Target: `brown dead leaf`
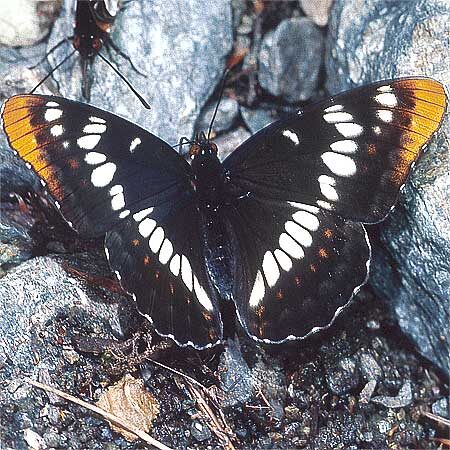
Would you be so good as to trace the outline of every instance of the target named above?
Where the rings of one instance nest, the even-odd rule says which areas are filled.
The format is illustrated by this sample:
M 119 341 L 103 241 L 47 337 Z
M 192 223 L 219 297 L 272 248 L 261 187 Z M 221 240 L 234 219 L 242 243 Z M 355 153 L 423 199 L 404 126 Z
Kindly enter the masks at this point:
M 96 404 L 101 408 L 121 418 L 126 422 L 146 432 L 150 431 L 153 421 L 159 413 L 159 405 L 156 399 L 145 389 L 143 380 L 135 378 L 127 374 L 114 385 L 109 387 L 102 395 Z M 134 441 L 137 436 L 121 428 L 110 423 L 113 430 L 121 434 L 127 441 Z

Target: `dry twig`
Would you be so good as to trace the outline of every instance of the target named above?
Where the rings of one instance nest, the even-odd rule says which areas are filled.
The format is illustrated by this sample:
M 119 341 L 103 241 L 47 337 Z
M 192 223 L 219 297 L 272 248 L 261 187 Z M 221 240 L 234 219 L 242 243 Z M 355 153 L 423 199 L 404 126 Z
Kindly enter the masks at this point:
M 25 381 L 38 388 L 57 395 L 64 399 L 83 407 L 99 415 L 118 426 L 134 434 L 148 444 L 153 446 L 161 450 L 172 450 L 172 449 L 152 437 L 147 433 L 122 420 L 122 419 L 96 406 L 75 397 L 51 386 L 50 386 L 25 377 Z

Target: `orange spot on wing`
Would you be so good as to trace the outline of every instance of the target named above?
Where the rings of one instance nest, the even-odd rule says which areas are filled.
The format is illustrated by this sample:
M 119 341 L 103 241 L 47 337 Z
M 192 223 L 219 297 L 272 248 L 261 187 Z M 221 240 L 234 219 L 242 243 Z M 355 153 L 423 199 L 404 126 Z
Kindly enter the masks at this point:
M 68 162 L 69 165 L 71 169 L 75 170 L 79 168 L 79 162 L 77 160 L 73 159 L 69 159 Z
M 333 231 L 331 229 L 327 228 L 326 228 L 323 233 L 324 236 L 329 239 L 333 236 Z
M 367 150 L 368 154 L 372 156 L 376 154 L 377 152 L 376 146 L 372 143 L 368 145 Z
M 284 298 L 284 294 L 282 290 L 280 288 L 276 293 L 276 298 L 279 300 L 283 300 Z
M 135 247 L 139 245 L 140 243 L 139 239 L 133 239 L 131 242 L 134 247 L 135 245 Z
M 296 284 L 296 286 L 300 286 L 301 284 L 301 278 L 299 276 L 295 276 L 294 279 L 294 280 Z
M 144 265 L 149 265 L 151 262 L 151 260 L 149 256 L 147 254 L 144 258 Z
M 311 272 L 315 272 L 314 273 L 318 270 L 317 269 L 316 265 L 312 264 L 310 264 L 310 267 L 309 265 Z
M 320 248 L 319 250 L 319 254 L 320 258 L 324 259 L 328 258 L 328 254 L 326 250 L 324 248 Z

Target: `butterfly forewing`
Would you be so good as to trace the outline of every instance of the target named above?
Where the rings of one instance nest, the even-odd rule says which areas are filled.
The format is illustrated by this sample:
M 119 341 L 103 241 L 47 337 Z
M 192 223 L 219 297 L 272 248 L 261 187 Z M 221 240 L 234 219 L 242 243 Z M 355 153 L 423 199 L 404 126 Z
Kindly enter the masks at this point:
M 443 86 L 434 80 L 426 79 L 403 79 L 376 83 L 349 91 L 307 108 L 303 111 L 273 124 L 252 137 L 236 150 L 224 163 L 234 184 L 244 191 L 250 191 L 266 197 L 307 203 L 338 214 L 346 218 L 365 223 L 374 223 L 383 219 L 394 204 L 400 188 L 405 182 L 412 165 L 417 159 L 421 149 L 440 125 L 446 106 L 446 98 Z
M 85 236 L 100 236 L 127 216 L 164 200 L 168 196 L 186 192 L 189 188 L 188 182 L 189 166 L 168 144 L 137 126 L 119 117 L 88 105 L 52 96 L 25 95 L 13 97 L 6 102 L 3 112 L 3 124 L 11 146 L 38 174 L 68 221 Z
M 84 236 L 99 236 L 107 232 L 106 249 L 111 265 L 125 289 L 133 295 L 141 312 L 153 321 L 159 333 L 173 337 L 179 344 L 206 347 L 219 342 L 222 336 L 221 325 L 214 289 L 210 285 L 206 272 L 200 233 L 199 217 L 189 181 L 190 167 L 168 144 L 137 126 L 119 117 L 88 105 L 56 97 L 27 95 L 13 97 L 6 102 L 3 112 L 3 125 L 11 146 L 39 175 L 67 221 Z

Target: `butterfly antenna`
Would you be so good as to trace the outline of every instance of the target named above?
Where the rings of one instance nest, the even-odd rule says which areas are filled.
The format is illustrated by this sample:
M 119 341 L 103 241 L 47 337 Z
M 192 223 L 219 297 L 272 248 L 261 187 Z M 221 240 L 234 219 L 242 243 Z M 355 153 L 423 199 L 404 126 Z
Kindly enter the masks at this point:
M 142 95 L 140 95 L 137 91 L 126 78 L 110 61 L 99 52 L 98 56 L 114 70 L 118 76 L 122 79 L 141 102 L 143 106 L 147 109 L 151 109 L 150 105 L 145 100 Z
M 207 141 L 209 141 L 212 128 L 218 109 L 219 106 L 224 92 L 226 80 L 229 74 L 231 69 L 227 68 L 224 72 L 221 82 L 221 88 L 219 98 L 216 105 L 213 116 L 210 123 L 207 135 Z
M 72 57 L 76 50 L 75 49 L 67 56 L 49 72 L 30 92 L 30 94 L 33 94 L 39 86 L 41 86 L 54 72 L 58 69 L 68 60 Z

